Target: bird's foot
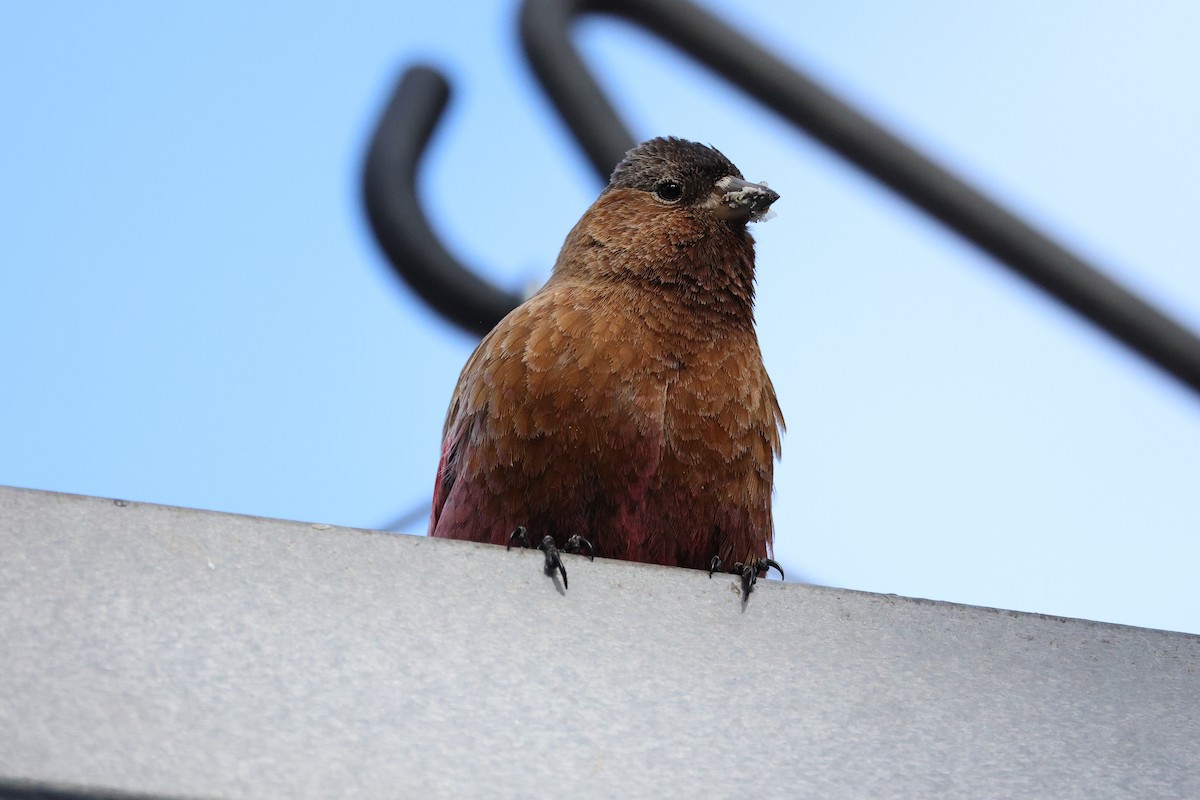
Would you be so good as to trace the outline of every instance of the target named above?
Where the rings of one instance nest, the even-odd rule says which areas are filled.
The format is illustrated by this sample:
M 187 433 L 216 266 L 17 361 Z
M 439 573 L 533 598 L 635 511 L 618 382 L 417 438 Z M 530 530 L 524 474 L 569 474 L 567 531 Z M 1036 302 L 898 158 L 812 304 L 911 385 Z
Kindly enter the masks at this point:
M 581 553 L 586 548 L 586 554 L 589 560 L 594 560 L 594 549 L 590 541 L 578 534 L 570 536 L 564 545 L 563 550 L 569 553 Z
M 743 603 L 746 602 L 756 583 L 760 573 L 764 573 L 772 567 L 779 573 L 781 579 L 785 579 L 784 572 L 779 564 L 771 558 L 758 558 L 748 563 L 736 562 L 730 572 L 741 577 Z M 710 562 L 709 577 L 711 578 L 714 572 L 721 570 L 723 566 L 722 559 L 718 556 L 714 556 Z
M 548 534 L 543 537 L 538 547 L 545 555 L 544 571 L 547 576 L 553 576 L 556 571 L 561 575 L 564 590 L 568 588 L 567 572 L 561 558 L 561 553 L 552 536 Z M 569 553 L 577 553 L 586 548 L 589 559 L 594 561 L 594 550 L 590 542 L 585 538 L 577 534 L 570 537 L 564 545 L 562 550 Z M 515 542 L 526 548 L 531 548 L 526 526 L 517 526 L 510 535 L 506 550 L 510 549 Z

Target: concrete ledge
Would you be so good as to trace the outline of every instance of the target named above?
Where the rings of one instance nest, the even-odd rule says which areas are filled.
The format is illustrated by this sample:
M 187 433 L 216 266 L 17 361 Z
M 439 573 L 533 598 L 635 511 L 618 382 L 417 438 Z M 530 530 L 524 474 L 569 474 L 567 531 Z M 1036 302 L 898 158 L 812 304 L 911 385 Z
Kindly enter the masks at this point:
M 1200 797 L 1200 637 L 902 598 L 762 581 L 744 609 L 731 577 L 569 556 L 570 592 L 543 576 L 538 552 L 506 553 L 502 548 L 0 487 L 0 780 L 0 796 L 18 796 L 34 787 L 175 797 L 749 797 Z

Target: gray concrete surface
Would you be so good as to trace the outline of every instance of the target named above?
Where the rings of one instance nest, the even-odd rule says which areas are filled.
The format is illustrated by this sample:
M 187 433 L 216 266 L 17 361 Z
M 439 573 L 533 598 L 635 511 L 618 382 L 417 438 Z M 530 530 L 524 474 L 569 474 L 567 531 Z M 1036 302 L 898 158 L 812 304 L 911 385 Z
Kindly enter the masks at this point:
M 20 795 L 17 782 L 166 796 L 249 798 L 409 797 L 1200 798 L 1200 637 L 777 582 L 761 582 L 744 609 L 733 578 L 571 556 L 569 593 L 541 573 L 541 554 L 471 544 L 0 487 L 0 779 L 0 794 Z

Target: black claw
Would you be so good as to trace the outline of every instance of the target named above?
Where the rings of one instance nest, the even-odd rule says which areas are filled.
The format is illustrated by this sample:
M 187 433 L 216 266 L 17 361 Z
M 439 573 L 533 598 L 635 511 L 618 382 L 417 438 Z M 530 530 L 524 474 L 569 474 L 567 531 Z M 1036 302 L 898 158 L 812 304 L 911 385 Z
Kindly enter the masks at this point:
M 723 564 L 722 560 L 719 555 L 715 555 L 710 562 L 710 565 L 708 573 L 710 580 L 714 573 L 722 568 Z
M 561 553 L 551 535 L 545 535 L 537 549 L 541 550 L 545 555 L 544 571 L 547 576 L 553 576 L 556 571 L 560 574 L 564 590 L 568 588 L 568 582 L 567 573 L 561 557 Z M 577 553 L 586 549 L 589 560 L 594 560 L 594 549 L 589 540 L 577 534 L 569 538 L 562 550 L 571 553 Z M 525 526 L 517 526 L 509 536 L 506 552 L 516 545 L 526 548 L 531 548 L 527 530 Z
M 568 539 L 563 548 L 567 553 L 579 553 L 585 546 L 587 551 L 587 556 L 590 560 L 594 560 L 594 549 L 590 541 L 578 534 L 575 534 Z
M 743 603 L 746 602 L 756 583 L 760 572 L 765 572 L 773 567 L 784 579 L 784 573 L 780 565 L 772 559 L 766 558 L 759 558 L 749 564 L 744 564 L 740 562 L 735 563 L 732 572 L 741 578 Z M 713 569 L 720 569 L 720 557 L 714 557 L 710 571 L 710 578 Z
M 734 566 L 734 573 L 740 575 L 742 586 L 742 599 L 744 604 L 748 599 L 749 595 L 753 588 L 757 580 L 757 570 L 754 569 L 738 561 Z
M 566 570 L 562 562 L 560 552 L 555 543 L 552 536 L 545 535 L 539 547 L 545 554 L 545 572 L 547 576 L 552 576 L 557 568 L 562 577 L 564 590 L 569 588 Z
M 761 565 L 760 569 L 764 571 L 768 570 L 770 568 L 774 568 L 779 574 L 781 580 L 786 580 L 783 569 L 777 562 L 772 559 L 760 559 L 758 563 Z
M 530 543 L 527 534 L 527 529 L 523 526 L 518 526 L 511 533 L 506 547 L 506 551 L 510 550 L 513 545 L 514 541 L 518 542 L 523 548 L 530 548 Z

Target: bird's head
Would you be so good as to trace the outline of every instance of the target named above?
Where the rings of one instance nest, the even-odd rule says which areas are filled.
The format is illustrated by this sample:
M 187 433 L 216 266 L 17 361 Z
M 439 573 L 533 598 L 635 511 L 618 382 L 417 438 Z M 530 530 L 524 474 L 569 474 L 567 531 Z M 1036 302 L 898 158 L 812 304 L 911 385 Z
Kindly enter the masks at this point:
M 763 183 L 748 183 L 738 169 L 718 150 L 695 142 L 665 137 L 652 139 L 630 150 L 614 171 L 607 187 L 568 236 L 555 267 L 556 280 L 598 280 L 649 290 L 648 295 L 679 308 L 688 307 L 721 317 L 732 315 L 743 323 L 751 324 L 754 292 L 754 241 L 747 228 L 748 222 L 764 220 L 779 195 Z
M 767 219 L 769 208 L 780 196 L 764 184 L 745 181 L 739 169 L 715 148 L 673 137 L 660 137 L 644 142 L 628 152 L 612 174 L 606 194 L 624 190 L 642 193 L 641 201 L 654 203 L 661 209 L 674 208 L 694 214 L 708 214 L 731 225 Z

